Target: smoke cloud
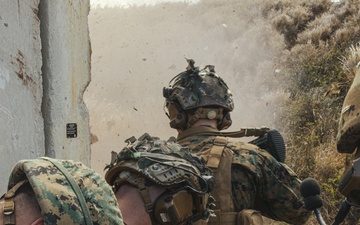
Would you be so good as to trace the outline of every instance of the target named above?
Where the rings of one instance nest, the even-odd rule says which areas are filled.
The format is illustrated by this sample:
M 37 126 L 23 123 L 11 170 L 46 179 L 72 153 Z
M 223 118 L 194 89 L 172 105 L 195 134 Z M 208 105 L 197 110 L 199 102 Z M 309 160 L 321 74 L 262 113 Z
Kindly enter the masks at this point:
M 262 18 L 261 5 L 265 1 L 257 0 L 236 1 L 206 0 L 195 4 L 183 3 L 162 3 L 151 6 L 143 6 L 92 8 L 89 15 L 89 23 L 92 48 L 92 80 L 84 95 L 85 101 L 89 109 L 91 130 L 93 135 L 92 154 L 92 167 L 101 173 L 106 163 L 110 163 L 110 151 L 120 151 L 125 145 L 124 140 L 132 136 L 138 137 L 146 132 L 164 139 L 177 135 L 177 132 L 169 127 L 168 120 L 163 110 L 164 99 L 162 95 L 162 88 L 167 86 L 172 77 L 185 70 L 187 63 L 185 58 L 192 58 L 201 69 L 206 65 L 215 65 L 215 70 L 227 83 L 234 96 L 236 108 L 232 114 L 233 124 L 228 130 L 234 130 L 244 127 L 272 126 L 277 113 L 277 102 L 283 101 L 286 96 L 277 89 L 277 84 L 281 82 L 277 76 L 278 71 L 274 62 L 283 50 L 283 38 L 271 28 L 270 23 Z

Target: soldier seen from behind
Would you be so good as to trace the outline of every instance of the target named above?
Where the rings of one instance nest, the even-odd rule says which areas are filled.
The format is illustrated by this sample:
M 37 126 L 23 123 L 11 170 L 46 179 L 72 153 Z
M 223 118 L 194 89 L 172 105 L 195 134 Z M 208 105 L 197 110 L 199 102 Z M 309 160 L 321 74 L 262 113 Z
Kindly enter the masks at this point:
M 227 136 L 231 136 L 231 132 L 226 133 L 221 131 L 231 126 L 230 112 L 234 109 L 233 96 L 224 80 L 215 73 L 214 66 L 207 66 L 203 69 L 194 66 L 194 60 L 188 60 L 189 65 L 186 70 L 175 76 L 170 82 L 169 87 L 164 87 L 163 94 L 165 98 L 165 105 L 170 122 L 170 126 L 178 131 L 177 143 L 192 150 L 192 152 L 205 158 L 209 167 L 214 171 L 215 184 L 212 194 L 216 201 L 215 217 L 211 217 L 208 224 L 230 225 L 239 224 L 263 224 L 262 215 L 275 220 L 282 221 L 292 224 L 305 224 L 312 212 L 307 211 L 304 207 L 299 188 L 300 180 L 294 172 L 286 165 L 273 158 L 279 156 L 275 154 L 273 155 L 253 144 L 229 140 Z
M 212 170 L 207 168 L 203 159 L 190 153 L 190 150 L 179 145 L 170 140 L 165 141 L 146 133 L 137 139 L 133 137 L 126 140 L 127 144 L 119 153 L 113 152 L 111 163 L 106 167 L 107 171 L 105 177 L 108 183 L 112 186 L 119 204 L 125 224 L 132 225 L 168 225 L 205 224 L 208 219 L 212 214 L 213 198 L 209 195 L 213 184 Z
M 110 187 L 103 178 L 94 171 L 81 163 L 70 160 L 60 160 L 43 157 L 36 159 L 19 161 L 13 168 L 8 184 L 8 191 L 0 198 L 0 225 L 63 225 L 123 225 L 122 217 L 115 196 Z

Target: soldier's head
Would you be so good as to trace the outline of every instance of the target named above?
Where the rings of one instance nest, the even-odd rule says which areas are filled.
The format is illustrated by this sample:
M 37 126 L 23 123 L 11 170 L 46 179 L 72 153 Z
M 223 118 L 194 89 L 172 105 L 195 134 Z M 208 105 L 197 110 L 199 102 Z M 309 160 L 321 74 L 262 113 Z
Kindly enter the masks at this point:
M 114 194 L 105 179 L 92 170 L 81 163 L 70 160 L 57 160 L 43 157 L 31 160 L 21 160 L 14 167 L 9 180 L 7 193 L 2 196 L 0 201 L 1 208 L 0 225 L 13 224 L 19 225 L 26 224 L 43 224 L 47 225 L 54 224 L 60 225 L 79 224 L 93 225 L 118 224 L 123 224 L 120 211 Z
M 170 140 L 166 141 L 153 137 L 146 133 L 137 139 L 133 137 L 127 140 L 128 145 L 118 153 L 113 152 L 111 163 L 107 167 L 105 178 L 112 187 L 116 195 L 123 217 L 125 223 L 136 225 L 151 225 L 194 224 L 198 221 L 203 220 L 207 220 L 211 213 L 212 199 L 209 193 L 213 184 L 212 171 L 206 167 L 203 159 L 190 153 L 189 149 L 184 148 Z
M 230 112 L 233 110 L 234 106 L 232 95 L 225 81 L 215 73 L 214 66 L 209 65 L 200 70 L 199 68 L 194 66 L 195 62 L 190 58 L 188 61 L 189 64 L 185 71 L 177 75 L 170 81 L 169 86 L 163 88 L 163 95 L 165 98 L 165 105 L 170 122 L 170 127 L 180 130 L 184 130 L 191 127 L 196 122 L 201 119 L 210 120 L 216 120 L 216 125 L 219 130 L 227 129 L 231 124 Z

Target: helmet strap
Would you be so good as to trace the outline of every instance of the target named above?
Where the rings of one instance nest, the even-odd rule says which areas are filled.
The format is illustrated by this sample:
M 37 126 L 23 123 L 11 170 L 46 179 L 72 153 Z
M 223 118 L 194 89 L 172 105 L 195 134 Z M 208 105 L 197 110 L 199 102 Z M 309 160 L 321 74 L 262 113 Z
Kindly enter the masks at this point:
M 222 130 L 226 129 L 230 127 L 232 123 L 231 117 L 229 112 L 225 112 L 223 117 L 220 121 L 219 119 L 218 126 L 218 130 Z
M 221 108 L 210 108 L 198 107 L 192 115 L 189 115 L 189 118 L 187 123 L 187 127 L 190 128 L 194 123 L 200 119 L 208 119 L 212 120 L 214 119 L 218 121 L 222 121 L 223 115 L 223 109 Z
M 182 130 L 186 129 L 186 126 L 188 118 L 187 113 L 182 108 L 178 102 L 174 101 L 169 101 L 167 108 L 168 108 L 168 112 L 170 121 L 170 127 L 176 129 L 182 129 Z

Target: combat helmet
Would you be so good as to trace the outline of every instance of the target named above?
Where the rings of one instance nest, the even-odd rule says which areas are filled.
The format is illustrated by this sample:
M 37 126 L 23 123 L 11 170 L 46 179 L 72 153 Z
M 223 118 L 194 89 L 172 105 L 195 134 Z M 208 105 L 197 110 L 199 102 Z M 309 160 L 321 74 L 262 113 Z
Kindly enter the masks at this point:
M 12 200 L 17 191 L 22 185 L 30 183 L 39 204 L 45 225 L 51 225 L 55 224 L 60 225 L 78 224 L 85 225 L 108 225 L 112 224 L 123 225 L 122 218 L 116 198 L 111 188 L 103 178 L 93 170 L 85 166 L 81 163 L 70 160 L 60 160 L 44 157 L 36 159 L 19 161 L 13 168 L 8 184 L 8 192 L 3 196 L 5 203 L 11 211 L 4 212 L 4 216 L 14 216 L 14 201 Z
M 140 191 L 144 202 L 145 208 L 149 215 L 153 225 L 191 224 L 196 221 L 202 220 L 206 221 L 212 213 L 212 209 L 214 199 L 210 196 L 210 192 L 213 186 L 214 180 L 212 176 L 212 172 L 205 164 L 204 159 L 195 155 L 191 154 L 189 148 L 184 148 L 170 140 L 166 141 L 145 133 L 137 139 L 134 136 L 126 140 L 127 144 L 119 153 L 113 152 L 111 162 L 106 168 L 105 180 L 113 187 L 114 193 L 123 184 L 129 184 L 141 190 L 146 190 L 153 185 L 157 185 L 164 188 L 165 191 L 153 202 L 151 202 L 148 191 Z
M 165 105 L 168 111 L 167 113 L 166 113 L 170 120 L 170 127 L 183 130 L 190 127 L 199 119 L 216 119 L 218 122 L 218 130 L 227 129 L 232 123 L 229 112 L 233 111 L 234 107 L 232 94 L 224 80 L 215 73 L 215 67 L 211 65 L 207 65 L 204 69 L 200 69 L 194 66 L 195 61 L 191 59 L 187 59 L 189 64 L 185 71 L 177 75 L 170 81 L 169 86 L 163 88 L 163 95 L 165 98 Z

